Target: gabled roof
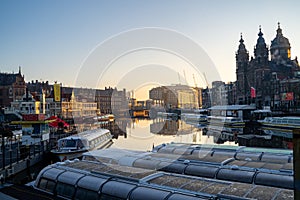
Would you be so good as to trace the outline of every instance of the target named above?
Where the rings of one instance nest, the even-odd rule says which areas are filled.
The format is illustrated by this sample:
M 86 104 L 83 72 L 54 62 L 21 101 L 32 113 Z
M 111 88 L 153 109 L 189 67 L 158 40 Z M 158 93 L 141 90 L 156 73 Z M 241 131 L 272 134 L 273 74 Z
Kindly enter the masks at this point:
M 0 73 L 0 85 L 2 86 L 6 86 L 11 85 L 16 82 L 16 77 L 20 74 L 12 74 L 4 73 Z

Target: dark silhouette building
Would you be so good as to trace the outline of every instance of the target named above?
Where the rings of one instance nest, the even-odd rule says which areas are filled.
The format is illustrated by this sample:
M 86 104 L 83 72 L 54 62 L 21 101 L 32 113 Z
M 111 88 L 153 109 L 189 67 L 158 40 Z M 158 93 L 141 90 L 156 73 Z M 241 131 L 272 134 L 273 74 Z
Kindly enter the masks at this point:
M 254 54 L 249 60 L 249 53 L 245 46 L 242 34 L 239 41 L 240 43 L 236 55 L 236 104 L 248 104 L 255 103 L 259 109 L 264 106 L 276 107 L 281 100 L 281 95 L 280 85 L 282 81 L 296 78 L 299 74 L 299 64 L 296 57 L 295 59 L 291 59 L 291 47 L 288 39 L 284 37 L 279 22 L 275 38 L 271 42 L 270 48 L 266 43 L 260 26 L 259 30 L 257 42 L 254 48 Z M 251 94 L 251 88 L 255 92 Z

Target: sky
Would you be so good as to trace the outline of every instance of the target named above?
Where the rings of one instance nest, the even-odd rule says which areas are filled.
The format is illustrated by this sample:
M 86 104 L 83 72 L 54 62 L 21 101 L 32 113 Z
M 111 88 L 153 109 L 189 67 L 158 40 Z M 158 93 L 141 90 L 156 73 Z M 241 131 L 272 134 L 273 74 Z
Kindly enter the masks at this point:
M 142 88 L 149 88 L 154 85 L 173 84 L 182 84 L 187 83 L 191 85 L 204 86 L 217 79 L 227 82 L 236 80 L 235 53 L 238 47 L 241 32 L 250 56 L 252 56 L 260 24 L 266 42 L 269 47 L 276 34 L 277 25 L 279 21 L 284 36 L 288 38 L 291 44 L 291 57 L 300 56 L 300 27 L 298 21 L 300 17 L 300 1 L 294 0 L 254 0 L 250 1 L 216 0 L 207 1 L 201 0 L 154 0 L 150 1 L 132 0 L 43 0 L 0 0 L 0 71 L 9 73 L 18 71 L 20 65 L 27 82 L 32 80 L 47 81 L 51 83 L 56 81 L 66 86 L 74 86 L 94 88 L 114 87 L 125 88 L 136 92 Z

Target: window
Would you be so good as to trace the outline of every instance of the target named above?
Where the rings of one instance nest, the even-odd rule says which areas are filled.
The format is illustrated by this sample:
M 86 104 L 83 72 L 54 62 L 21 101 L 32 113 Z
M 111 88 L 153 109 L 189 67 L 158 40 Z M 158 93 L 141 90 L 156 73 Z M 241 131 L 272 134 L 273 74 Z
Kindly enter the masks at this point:
M 42 178 L 40 181 L 39 186 L 38 184 L 38 188 L 42 189 L 49 192 L 53 193 L 55 185 L 55 182 L 54 181 Z
M 77 200 L 86 199 L 98 199 L 98 193 L 95 191 L 88 190 L 83 188 L 78 187 L 76 192 L 75 197 L 76 200 L 79 199 Z
M 56 189 L 57 195 L 64 196 L 62 197 L 72 198 L 75 191 L 75 187 L 71 185 L 59 182 L 58 181 Z

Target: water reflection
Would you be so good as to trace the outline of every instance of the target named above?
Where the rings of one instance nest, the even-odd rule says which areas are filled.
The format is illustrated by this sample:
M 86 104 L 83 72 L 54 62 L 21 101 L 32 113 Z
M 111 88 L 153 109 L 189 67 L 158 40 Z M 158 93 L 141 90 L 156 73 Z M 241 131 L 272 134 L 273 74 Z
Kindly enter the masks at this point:
M 130 119 L 127 118 L 123 119 L 118 119 L 113 122 L 100 123 L 100 127 L 109 129 L 113 135 L 113 138 L 115 138 L 114 143 L 112 147 L 135 150 L 142 150 L 147 151 L 152 149 L 156 145 L 173 142 L 180 143 L 207 144 L 221 143 L 229 145 L 238 145 L 233 141 L 226 141 L 218 142 L 219 136 L 204 133 L 203 129 L 196 126 L 196 125 L 187 123 L 182 120 L 174 120 L 161 118 L 151 119 Z
M 253 129 L 251 127 L 237 128 L 220 126 L 206 125 L 202 125 L 182 120 L 176 120 L 163 118 L 149 119 L 133 119 L 126 118 L 122 119 L 118 119 L 114 121 L 100 123 L 100 127 L 109 129 L 113 135 L 114 141 L 113 147 L 127 149 L 149 151 L 156 145 L 173 142 L 180 143 L 205 144 L 216 144 L 235 145 L 253 147 L 260 147 L 277 148 L 292 149 L 292 134 L 291 130 L 275 130 L 265 129 L 261 127 Z

